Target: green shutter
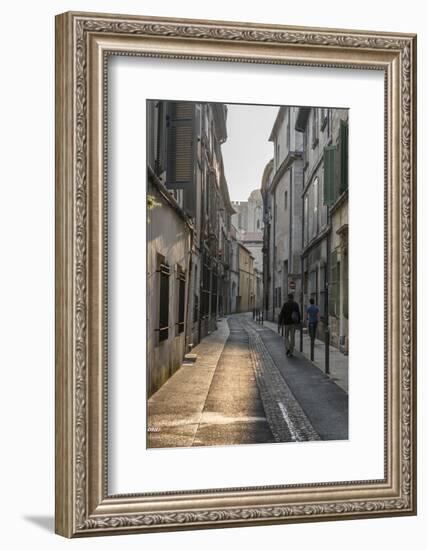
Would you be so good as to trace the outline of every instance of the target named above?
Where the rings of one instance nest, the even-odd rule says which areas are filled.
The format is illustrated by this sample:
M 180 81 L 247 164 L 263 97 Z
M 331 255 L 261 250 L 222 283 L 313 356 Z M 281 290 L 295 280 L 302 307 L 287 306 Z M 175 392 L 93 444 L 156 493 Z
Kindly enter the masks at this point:
M 348 123 L 341 119 L 340 124 L 339 136 L 340 152 L 339 150 L 340 174 L 339 183 L 340 187 L 339 191 L 342 193 L 347 190 L 348 186 Z
M 184 193 L 184 209 L 191 216 L 195 216 L 195 187 L 194 168 L 195 164 L 194 159 L 193 132 L 193 118 L 194 106 L 190 103 L 172 102 L 168 104 L 167 129 L 167 158 L 166 187 L 170 189 L 183 189 Z
M 324 189 L 323 204 L 331 206 L 335 202 L 336 198 L 336 153 L 337 149 L 335 145 L 330 146 L 326 146 L 324 149 Z

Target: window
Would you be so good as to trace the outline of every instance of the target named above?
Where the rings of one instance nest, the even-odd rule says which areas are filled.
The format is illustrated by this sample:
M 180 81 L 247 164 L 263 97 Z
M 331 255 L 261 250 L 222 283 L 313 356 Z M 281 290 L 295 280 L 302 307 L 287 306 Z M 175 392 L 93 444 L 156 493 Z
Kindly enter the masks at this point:
M 318 193 L 318 177 L 316 177 L 313 182 L 313 236 L 317 235 L 318 231 L 318 200 L 319 202 Z
M 313 149 L 317 146 L 319 140 L 318 139 L 318 132 L 319 134 L 318 127 L 318 120 L 319 112 L 318 114 L 319 109 L 313 107 L 312 112 L 312 119 L 311 136 L 312 140 L 311 141 L 311 145 Z
M 328 110 L 327 108 L 323 108 L 319 111 L 321 111 L 321 130 L 324 131 L 327 125 L 328 121 Z
M 308 272 L 306 271 L 304 271 L 303 280 L 303 291 L 306 299 L 307 299 L 308 289 Z
M 282 300 L 281 295 L 281 287 L 276 287 L 275 292 L 275 307 L 280 307 L 281 305 Z
M 309 205 L 310 207 L 308 217 L 308 241 L 309 243 L 312 239 L 314 235 L 314 208 L 313 204 L 314 198 L 314 188 L 312 184 L 307 193 L 308 198 L 309 196 Z
M 195 216 L 195 212 L 196 202 L 195 201 L 196 189 L 193 166 L 194 162 L 193 154 L 194 112 L 192 103 L 182 102 L 168 102 L 168 113 L 166 117 L 167 135 L 167 154 L 166 177 L 166 187 L 170 190 L 181 190 L 182 197 L 174 197 L 180 202 L 188 215 Z
M 318 303 L 317 280 L 317 270 L 314 270 L 309 273 L 309 297 L 314 299 L 316 305 Z
M 160 177 L 165 169 L 166 138 L 166 109 L 164 101 L 160 101 L 155 104 L 155 108 L 157 109 L 157 125 L 155 159 L 155 165 L 154 167 L 156 175 Z
M 306 128 L 303 133 L 303 154 L 304 167 L 305 169 L 308 164 L 309 160 L 308 145 L 308 129 Z
M 327 206 L 323 203 L 324 191 L 324 175 L 322 178 L 322 173 L 319 182 L 319 228 L 320 230 L 326 225 L 327 221 Z
M 202 160 L 202 104 L 195 104 L 195 111 L 194 130 L 195 138 L 197 141 L 197 159 L 201 166 Z
M 180 207 L 183 208 L 184 202 L 184 190 L 182 189 L 174 189 L 170 191 L 171 195 L 173 196 Z
M 285 191 L 284 196 L 284 209 L 287 210 L 288 206 L 288 193 L 289 192 Z
M 308 242 L 309 238 L 308 233 L 308 227 L 309 223 L 308 216 L 308 194 L 306 194 L 304 198 L 304 244 L 305 246 Z
M 328 146 L 324 148 L 324 175 L 323 204 L 331 206 L 336 200 L 336 166 L 337 148 L 334 144 L 333 146 Z
M 169 333 L 169 286 L 170 268 L 165 261 L 164 257 L 159 255 L 158 258 L 159 288 L 159 322 L 158 326 L 159 338 L 159 342 L 161 342 L 168 339 Z
M 178 290 L 177 294 L 178 300 L 178 314 L 177 331 L 179 335 L 184 331 L 185 323 L 185 294 L 186 278 L 185 273 L 182 269 L 181 266 L 177 266 L 177 272 Z
M 346 191 L 348 187 L 348 125 L 346 121 L 340 119 L 340 125 L 338 143 L 337 154 L 339 165 L 339 173 L 338 182 L 339 188 L 338 195 Z

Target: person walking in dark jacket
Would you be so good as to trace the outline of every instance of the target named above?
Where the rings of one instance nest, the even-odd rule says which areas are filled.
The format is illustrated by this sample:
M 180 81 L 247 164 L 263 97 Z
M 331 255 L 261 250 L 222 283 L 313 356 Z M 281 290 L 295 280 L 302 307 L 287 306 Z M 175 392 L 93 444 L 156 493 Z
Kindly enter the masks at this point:
M 284 303 L 280 313 L 278 322 L 279 326 L 284 325 L 286 354 L 288 356 L 292 356 L 294 351 L 295 343 L 295 334 L 296 326 L 300 324 L 301 318 L 299 306 L 297 302 L 295 302 L 293 294 L 288 294 L 288 300 Z

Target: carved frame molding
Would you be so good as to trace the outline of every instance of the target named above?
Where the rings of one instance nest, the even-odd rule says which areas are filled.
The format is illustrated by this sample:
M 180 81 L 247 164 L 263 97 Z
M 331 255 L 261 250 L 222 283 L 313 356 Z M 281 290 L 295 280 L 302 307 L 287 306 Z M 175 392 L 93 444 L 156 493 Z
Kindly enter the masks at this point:
M 68 13 L 56 17 L 56 371 L 56 532 L 67 537 L 151 531 L 415 514 L 416 502 L 415 352 L 416 348 L 415 178 L 416 40 L 415 35 L 273 26 L 243 23 L 184 20 L 98 14 Z M 366 68 L 385 71 L 386 263 L 386 367 L 385 479 L 360 482 L 313 484 L 277 487 L 255 487 L 137 495 L 108 495 L 106 475 L 107 406 L 106 401 L 105 272 L 106 262 L 105 233 L 106 129 L 106 60 L 109 55 L 131 55 L 255 63 L 278 63 L 323 67 Z

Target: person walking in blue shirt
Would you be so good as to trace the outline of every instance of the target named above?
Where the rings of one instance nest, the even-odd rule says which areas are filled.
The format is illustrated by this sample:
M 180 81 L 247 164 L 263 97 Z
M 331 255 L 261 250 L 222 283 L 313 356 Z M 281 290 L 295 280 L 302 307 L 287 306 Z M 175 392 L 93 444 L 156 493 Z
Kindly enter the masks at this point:
M 309 299 L 310 304 L 307 308 L 306 313 L 306 320 L 308 324 L 308 331 L 311 339 L 314 340 L 316 336 L 317 329 L 317 325 L 319 320 L 320 314 L 320 310 L 315 304 L 314 298 Z

